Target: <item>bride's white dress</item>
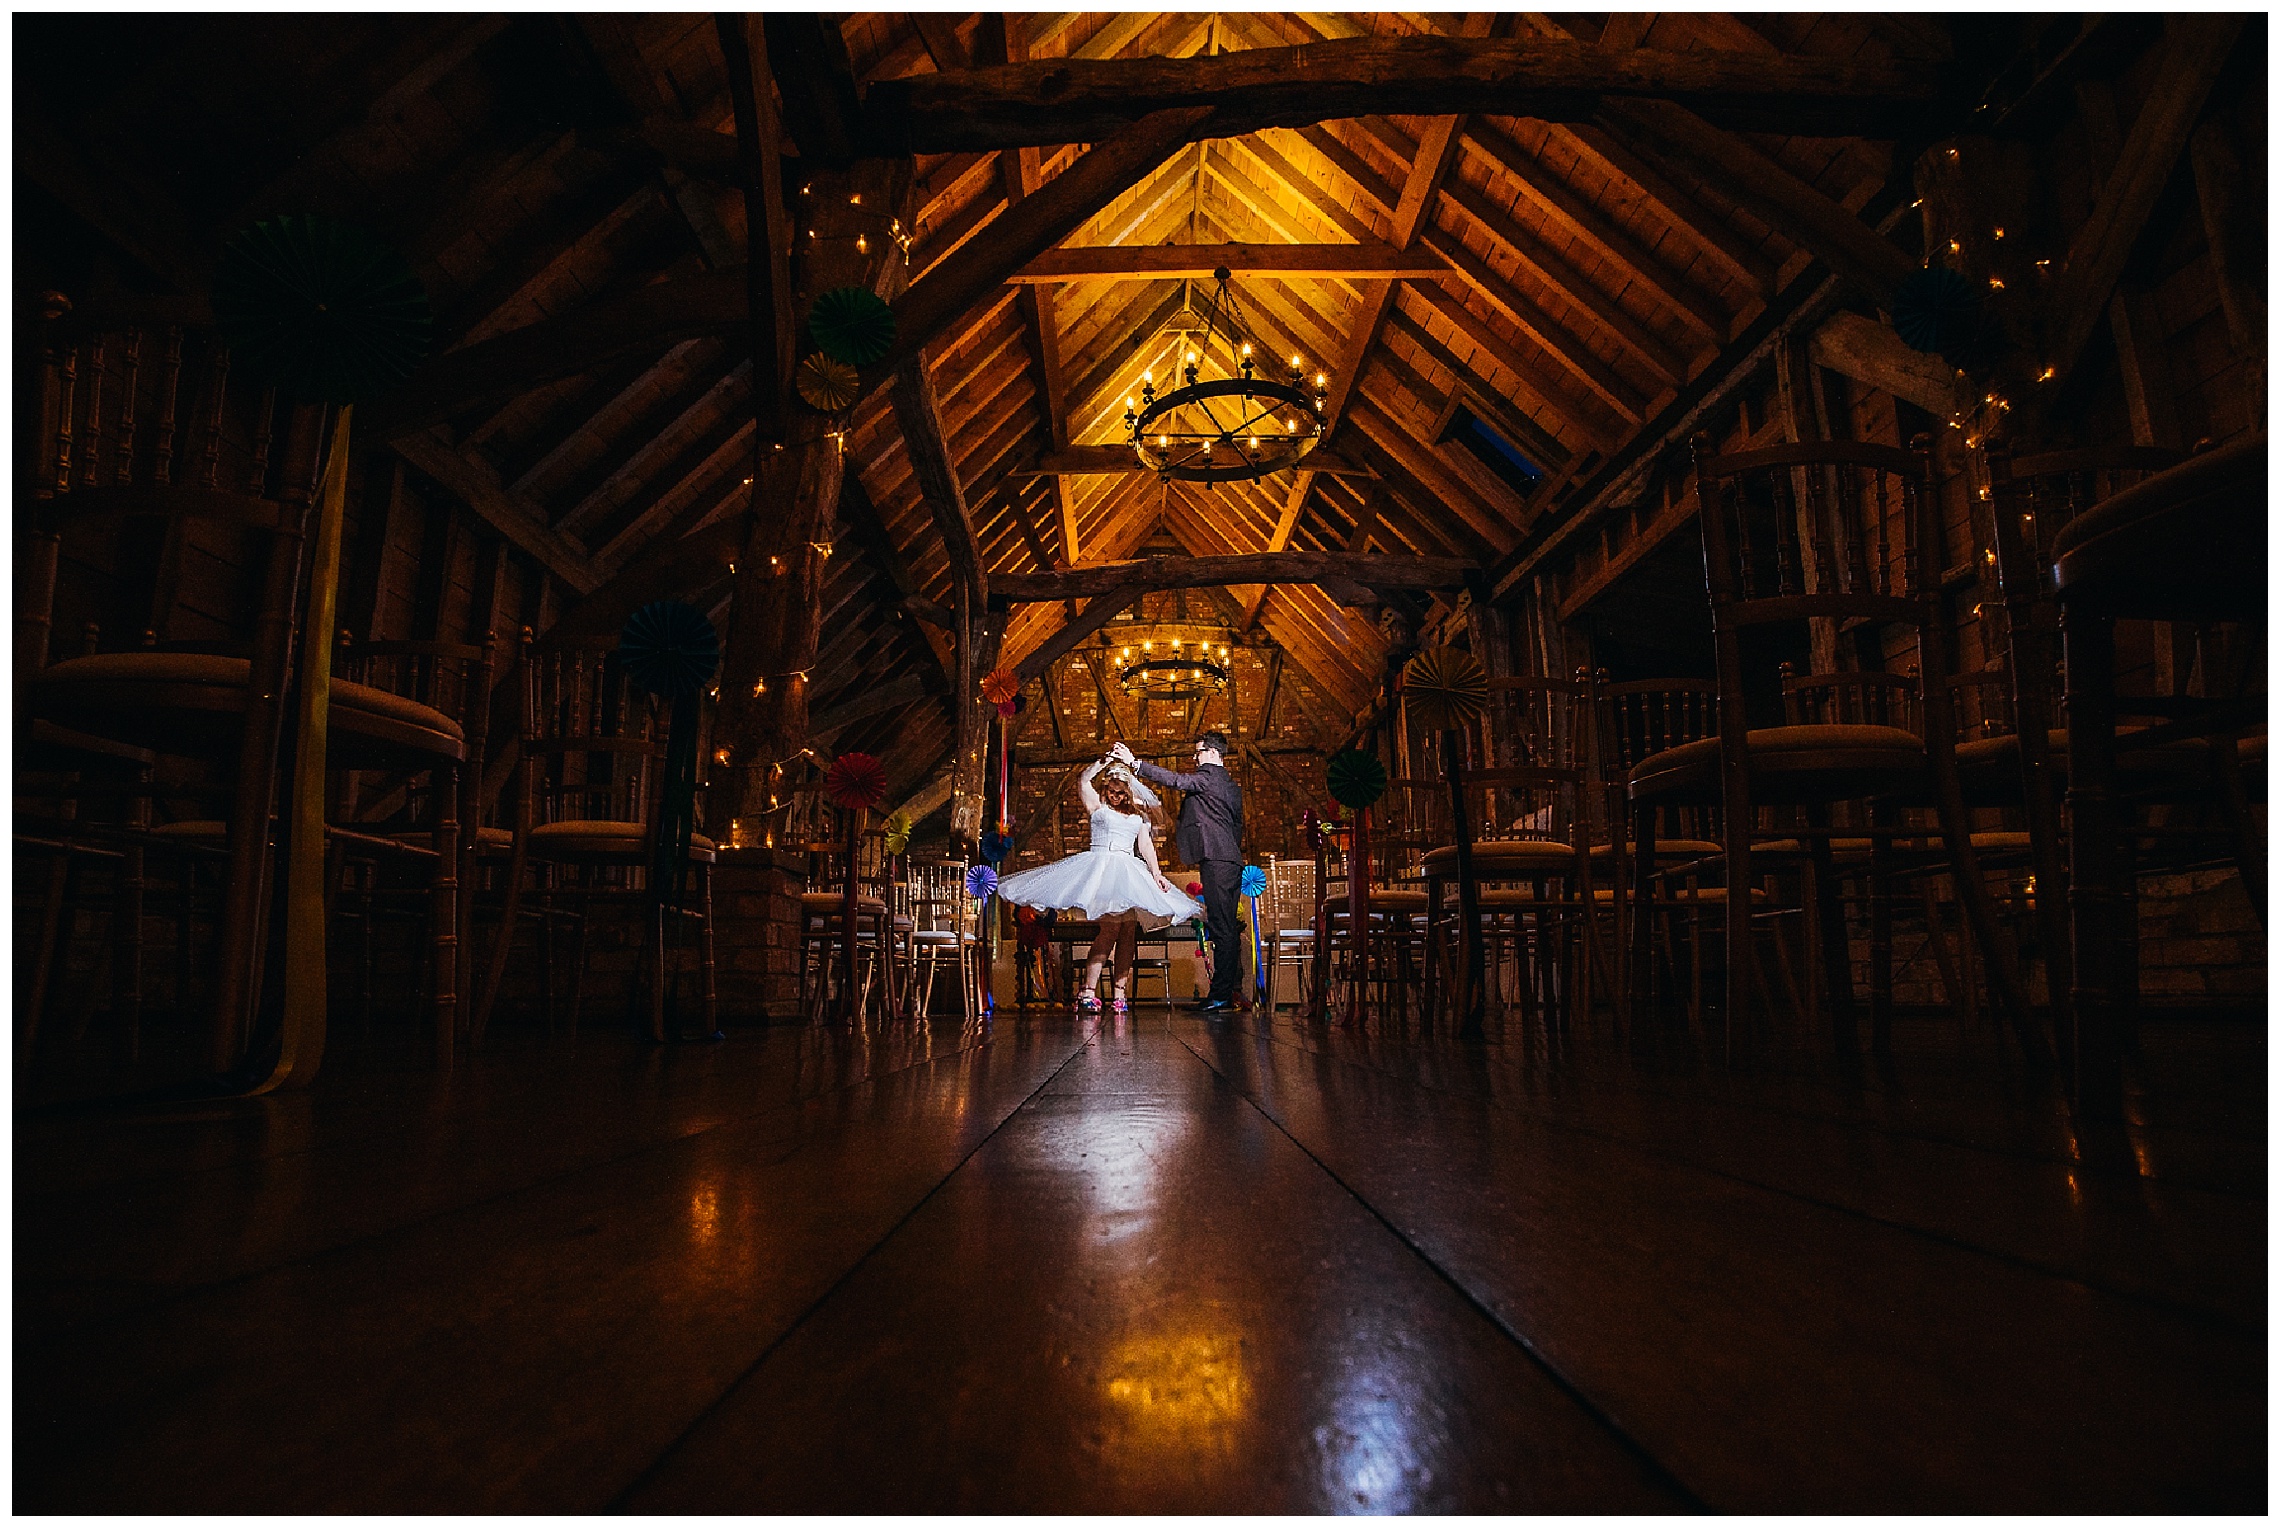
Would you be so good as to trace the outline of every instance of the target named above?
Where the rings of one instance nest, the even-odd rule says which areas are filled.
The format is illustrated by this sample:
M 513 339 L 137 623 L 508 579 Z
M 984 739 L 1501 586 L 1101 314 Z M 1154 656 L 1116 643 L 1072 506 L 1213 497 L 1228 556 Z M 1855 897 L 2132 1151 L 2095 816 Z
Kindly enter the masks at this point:
M 1080 913 L 1089 920 L 1136 918 L 1144 929 L 1157 929 L 1201 915 L 1202 906 L 1180 892 L 1161 889 L 1135 850 L 1140 833 L 1148 829 L 1144 818 L 1102 806 L 1091 813 L 1091 842 L 1088 851 L 1001 879 L 997 893 L 1009 901 L 1043 910 L 1065 910 Z

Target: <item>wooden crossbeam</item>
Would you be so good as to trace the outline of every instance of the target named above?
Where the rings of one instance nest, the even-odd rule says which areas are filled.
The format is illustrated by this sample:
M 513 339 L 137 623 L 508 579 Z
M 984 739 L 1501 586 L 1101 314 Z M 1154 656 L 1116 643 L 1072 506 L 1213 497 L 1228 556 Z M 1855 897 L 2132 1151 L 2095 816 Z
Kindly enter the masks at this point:
M 1015 671 L 1024 681 L 1044 675 L 1053 664 L 1103 627 L 1118 614 L 1139 598 L 1141 591 L 1134 589 L 1094 598 L 1071 620 L 1019 663 Z
M 2154 207 L 2184 153 L 2200 111 L 2247 21 L 2239 15 L 2178 14 L 2167 19 L 2163 63 L 2090 217 L 2076 233 L 2044 304 L 2053 338 L 2043 359 L 2063 383 L 2068 382 L 2092 334 L 2105 321 L 2110 297 Z
M 998 596 L 1016 603 L 1094 596 L 1121 590 L 1157 590 L 1257 583 L 1316 583 L 1329 578 L 1376 588 L 1452 589 L 1465 587 L 1467 574 L 1479 571 L 1477 563 L 1455 559 L 1421 558 L 1360 558 L 1298 549 L 1277 552 L 1177 558 L 1157 557 L 1028 575 L 999 574 L 991 584 Z
M 548 527 L 542 511 L 505 488 L 492 468 L 460 452 L 440 430 L 422 432 L 392 442 L 398 455 L 463 501 L 469 508 L 582 595 L 603 582 L 585 549 Z
M 1388 244 L 1272 244 L 1236 243 L 1163 245 L 1136 248 L 1086 247 L 1049 250 L 1007 279 L 1022 284 L 1168 278 L 1209 279 L 1221 267 L 1235 274 L 1268 274 L 1283 278 L 1390 279 L 1440 279 L 1452 276 L 1445 262 L 1432 254 L 1402 250 Z
M 1606 103 L 1603 114 L 1612 126 L 1644 131 L 1709 184 L 1722 189 L 1811 252 L 1833 271 L 1853 282 L 1879 306 L 1889 311 L 1899 286 L 1915 268 L 1915 262 L 1840 203 L 1811 186 L 1735 134 L 1723 131 L 1671 101 L 1630 100 Z
M 1924 64 L 1710 51 L 1615 50 L 1549 38 L 1520 41 L 1414 37 L 1390 40 L 1362 39 L 1180 59 L 1045 60 L 873 82 L 865 105 L 873 152 L 932 153 L 1104 140 L 1129 121 L 1164 108 L 1207 105 L 1220 109 L 1211 136 L 1235 136 L 1271 126 L 1302 126 L 1338 117 L 1476 113 L 1572 121 L 1586 118 L 1601 97 L 1648 96 L 1685 102 L 1741 129 L 1797 133 L 1890 136 L 1912 125 L 1936 92 L 1936 73 Z
M 781 183 L 780 129 L 764 31 L 750 13 L 720 13 L 715 19 L 735 114 L 747 232 L 746 295 L 753 356 L 752 391 L 756 427 L 755 450 L 781 439 L 795 359 L 796 319 L 793 311 L 790 271 L 791 230 Z
M 1030 463 L 1013 469 L 1011 476 L 1153 474 L 1138 462 L 1129 444 L 1072 446 L 1040 454 Z M 1377 476 L 1374 469 L 1331 447 L 1319 446 L 1302 459 L 1302 471 L 1329 476 L 1365 478 Z
M 766 46 L 783 98 L 784 124 L 805 160 L 816 165 L 836 167 L 850 163 L 858 154 L 858 132 L 864 106 L 837 18 L 821 14 L 771 10 L 763 13 Z

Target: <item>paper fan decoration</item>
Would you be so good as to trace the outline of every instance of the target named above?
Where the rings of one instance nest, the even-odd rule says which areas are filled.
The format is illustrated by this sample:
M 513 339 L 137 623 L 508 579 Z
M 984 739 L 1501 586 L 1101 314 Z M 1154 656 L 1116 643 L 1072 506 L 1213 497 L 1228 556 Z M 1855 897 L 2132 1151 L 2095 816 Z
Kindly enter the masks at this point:
M 860 398 L 860 379 L 856 368 L 819 351 L 809 355 L 796 367 L 794 383 L 801 399 L 819 412 L 836 413 L 852 407 Z
M 985 864 L 971 867 L 966 875 L 965 884 L 968 893 L 977 900 L 985 900 L 995 892 L 998 884 L 998 877 L 995 870 Z
M 673 700 L 702 690 L 717 670 L 721 654 L 718 633 L 704 614 L 687 602 L 671 599 L 654 601 L 636 610 L 622 629 L 615 657 L 635 684 L 646 691 Z
M 1020 693 L 1021 685 L 1019 677 L 1012 670 L 998 669 L 988 674 L 982 681 L 981 690 L 984 699 L 1001 709 L 1011 704 Z
M 851 811 L 875 808 L 886 794 L 888 784 L 883 765 L 874 757 L 860 751 L 837 756 L 826 772 L 824 782 L 825 793 L 835 805 Z
M 886 819 L 884 825 L 883 846 L 889 855 L 899 855 L 907 850 L 914 826 L 908 812 L 898 810 Z
M 980 851 L 985 861 L 992 865 L 1000 864 L 1007 858 L 1013 847 L 1011 837 L 993 830 L 983 832 L 980 841 Z
M 1019 708 L 1015 701 L 1006 701 L 997 703 L 995 709 L 1001 718 L 1009 720 L 1018 714 Z
M 237 362 L 303 402 L 353 403 L 372 398 L 411 373 L 429 354 L 433 341 L 428 296 L 404 256 L 360 227 L 311 214 L 268 218 L 239 234 L 223 248 L 214 275 L 213 304 L 217 325 Z
M 808 326 L 814 341 L 828 357 L 857 368 L 883 359 L 892 347 L 897 326 L 890 307 L 871 290 L 855 286 L 830 289 L 816 298 L 809 311 Z
M 1471 653 L 1443 645 L 1418 652 L 1404 667 L 1402 697 L 1410 724 L 1432 732 L 1458 729 L 1471 725 L 1485 713 L 1488 694 L 1486 670 Z
M 1328 760 L 1327 771 L 1328 787 L 1334 799 L 1342 805 L 1358 811 L 1371 806 L 1385 793 L 1389 782 L 1385 766 L 1375 755 L 1359 749 L 1345 749 Z
M 1256 865 L 1246 865 L 1242 871 L 1239 886 L 1241 896 L 1255 898 L 1266 890 L 1267 880 L 1264 870 Z
M 1946 353 L 1966 344 L 1977 334 L 1981 303 L 1976 287 L 1966 276 L 1941 266 L 1919 268 L 1902 281 L 1894 296 L 1892 315 L 1896 333 L 1911 348 L 1924 353 Z

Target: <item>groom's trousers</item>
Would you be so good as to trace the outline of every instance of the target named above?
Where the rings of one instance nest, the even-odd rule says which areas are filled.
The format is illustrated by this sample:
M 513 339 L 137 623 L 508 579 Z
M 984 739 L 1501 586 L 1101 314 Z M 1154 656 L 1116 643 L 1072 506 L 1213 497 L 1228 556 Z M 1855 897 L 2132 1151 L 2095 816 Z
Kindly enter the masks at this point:
M 1242 863 L 1231 860 L 1205 860 L 1200 868 L 1207 927 L 1213 954 L 1213 976 L 1209 995 L 1212 1000 L 1236 1001 L 1241 987 L 1243 963 L 1243 933 L 1239 910 Z

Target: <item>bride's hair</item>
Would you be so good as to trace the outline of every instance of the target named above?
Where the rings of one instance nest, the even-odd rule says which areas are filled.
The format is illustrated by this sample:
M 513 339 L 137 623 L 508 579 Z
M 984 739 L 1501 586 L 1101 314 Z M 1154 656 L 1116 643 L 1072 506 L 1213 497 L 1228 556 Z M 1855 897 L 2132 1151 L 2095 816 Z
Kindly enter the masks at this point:
M 1096 793 L 1104 804 L 1119 812 L 1141 817 L 1153 831 L 1160 831 L 1164 825 L 1160 810 L 1148 807 L 1136 799 L 1127 781 L 1120 772 L 1103 772 Z

